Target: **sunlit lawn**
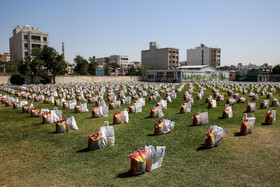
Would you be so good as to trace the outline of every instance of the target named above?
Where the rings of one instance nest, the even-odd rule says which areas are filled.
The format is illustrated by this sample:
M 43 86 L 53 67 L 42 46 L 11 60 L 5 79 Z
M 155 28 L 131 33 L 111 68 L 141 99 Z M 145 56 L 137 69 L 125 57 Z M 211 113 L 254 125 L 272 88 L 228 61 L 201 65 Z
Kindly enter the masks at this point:
M 84 186 L 88 185 L 99 186 L 211 186 L 219 185 L 228 186 L 244 185 L 255 186 L 262 186 L 266 185 L 275 186 L 280 186 L 280 124 L 278 120 L 272 125 L 262 125 L 268 110 L 275 109 L 279 115 L 279 107 L 270 107 L 266 109 L 259 109 L 260 103 L 266 96 L 259 96 L 255 113 L 256 121 L 253 133 L 246 136 L 238 136 L 234 134 L 240 131 L 240 125 L 249 97 L 245 95 L 247 102 L 233 105 L 233 119 L 220 119 L 225 104 L 228 97 L 226 93 L 219 91 L 225 94 L 225 100 L 217 103 L 217 108 L 209 110 L 209 125 L 196 127 L 190 126 L 192 122 L 192 117 L 199 109 L 202 113 L 207 105 L 205 101 L 206 96 L 212 95 L 211 90 L 207 90 L 202 100 L 195 100 L 198 89 L 196 85 L 193 95 L 195 102 L 190 113 L 184 114 L 179 114 L 180 105 L 183 101 L 183 91 L 188 90 L 188 83 L 182 92 L 177 93 L 177 99 L 168 104 L 168 109 L 164 111 L 164 118 L 170 119 L 175 118 L 176 122 L 175 129 L 168 134 L 159 136 L 152 136 L 154 129 L 154 124 L 158 119 L 148 117 L 150 109 L 156 102 L 149 102 L 146 96 L 146 105 L 141 113 L 129 114 L 129 124 L 114 125 L 116 138 L 114 147 L 108 147 L 93 151 L 86 152 L 87 142 L 87 135 L 98 132 L 104 121 L 108 121 L 112 125 L 114 111 L 110 110 L 109 117 L 96 119 L 91 118 L 91 112 L 75 114 L 73 110 L 63 110 L 63 118 L 74 116 L 80 130 L 56 134 L 54 124 L 42 125 L 40 118 L 34 118 L 27 114 L 23 114 L 19 109 L 15 110 L 0 104 L 0 185 L 17 186 L 46 186 L 55 185 Z M 146 144 L 166 146 L 166 153 L 161 168 L 136 177 L 129 177 L 130 160 L 128 156 L 132 153 L 132 148 L 137 147 L 142 150 Z M 217 125 L 226 128 L 228 132 L 218 147 L 207 150 L 203 149 L 205 135 L 210 125 Z M 35 107 L 53 109 L 53 104 L 34 103 Z M 275 98 L 280 99 L 278 90 Z M 128 105 L 123 105 L 121 109 L 128 108 Z M 88 107 L 90 111 L 93 104 L 89 104 Z

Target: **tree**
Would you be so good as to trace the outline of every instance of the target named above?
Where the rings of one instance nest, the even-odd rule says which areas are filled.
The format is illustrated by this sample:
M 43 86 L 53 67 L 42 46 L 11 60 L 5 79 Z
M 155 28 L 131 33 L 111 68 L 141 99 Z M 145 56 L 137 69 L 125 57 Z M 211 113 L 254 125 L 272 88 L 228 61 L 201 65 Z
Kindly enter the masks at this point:
M 39 70 L 43 63 L 42 62 L 38 57 L 30 58 L 32 57 L 28 56 L 21 60 L 19 65 L 18 68 L 19 73 L 23 75 L 27 75 L 30 76 L 31 84 L 35 83 L 34 82 L 34 78 L 37 74 L 38 75 Z
M 110 63 L 109 58 L 105 58 L 105 64 L 103 64 L 104 71 L 105 75 L 109 75 L 110 73 Z
M 91 75 L 96 75 L 96 70 L 98 66 L 98 62 L 96 60 L 95 56 L 91 57 L 87 60 L 90 62 L 88 68 L 88 73 Z
M 275 66 L 274 66 L 272 70 L 271 74 L 280 74 L 280 65 L 279 64 Z
M 148 68 L 147 66 L 143 65 L 141 67 L 140 65 L 137 69 L 137 75 L 140 76 L 144 76 L 146 71 Z
M 38 48 L 38 50 L 31 55 L 34 56 L 39 59 L 43 62 L 43 66 L 51 73 L 53 80 L 54 85 L 55 83 L 55 81 L 56 75 L 65 74 L 66 72 L 67 65 L 64 59 L 64 56 L 59 54 L 58 53 L 54 48 L 46 46 L 45 46 L 41 49 L 42 48 Z
M 18 67 L 20 63 L 20 60 L 17 59 L 17 60 L 7 62 L 5 66 L 6 70 L 6 72 L 9 72 L 13 74 L 17 74 L 18 72 Z
M 81 56 L 79 55 L 77 55 L 74 60 L 74 61 L 76 64 L 75 69 L 74 67 L 74 72 L 77 74 L 82 75 L 86 75 L 88 74 L 88 70 L 89 66 L 88 61 Z
M 117 62 L 116 62 L 114 62 L 110 64 L 111 69 L 112 67 L 113 72 L 117 73 L 116 72 L 116 69 L 121 67 L 120 66 Z
M 136 75 L 137 71 L 136 73 L 136 70 L 134 66 L 130 66 L 128 69 L 128 71 L 126 75 L 130 75 L 131 76 Z

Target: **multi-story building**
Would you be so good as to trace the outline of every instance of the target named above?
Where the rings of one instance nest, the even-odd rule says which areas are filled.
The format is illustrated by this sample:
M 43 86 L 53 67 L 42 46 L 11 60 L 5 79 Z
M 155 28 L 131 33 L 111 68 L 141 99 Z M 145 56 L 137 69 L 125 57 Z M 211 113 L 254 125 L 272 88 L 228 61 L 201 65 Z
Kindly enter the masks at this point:
M 129 58 L 127 57 L 129 56 L 123 55 L 112 55 L 108 57 L 106 57 L 96 58 L 97 62 L 101 65 L 105 63 L 107 58 L 108 60 L 108 62 L 111 63 L 115 62 L 119 64 L 124 63 L 128 63 Z
M 1 54 L 0 52 L 0 62 L 5 63 L 9 62 L 10 60 L 10 53 L 4 52 L 6 53 Z
M 160 48 L 157 44 L 156 46 L 156 42 L 150 42 L 150 46 L 149 50 L 142 50 L 141 53 L 141 60 L 142 64 L 148 67 L 150 68 L 148 69 L 172 69 L 179 66 L 179 49 L 173 48 Z
M 49 42 L 48 33 L 44 33 L 38 28 L 31 27 L 28 25 L 26 25 L 21 28 L 22 27 L 18 26 L 13 30 L 13 36 L 9 39 L 10 47 L 10 56 L 12 61 L 16 59 L 22 59 L 27 56 L 30 56 L 31 54 L 32 49 L 38 47 L 48 46 L 48 40 Z
M 203 44 L 199 45 L 201 46 L 194 48 L 196 49 L 188 49 L 187 52 L 187 65 L 207 65 L 216 68 L 220 67 L 221 61 L 221 48 L 213 48 L 207 47 Z

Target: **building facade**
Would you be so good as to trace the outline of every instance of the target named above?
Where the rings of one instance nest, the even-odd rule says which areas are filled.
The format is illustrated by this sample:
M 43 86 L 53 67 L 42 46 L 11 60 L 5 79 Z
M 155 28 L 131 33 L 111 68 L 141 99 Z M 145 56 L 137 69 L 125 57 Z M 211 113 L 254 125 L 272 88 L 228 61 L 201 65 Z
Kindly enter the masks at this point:
M 10 61 L 10 53 L 4 52 L 6 53 L 1 54 L 0 52 L 0 60 L 2 63 L 6 63 Z
M 227 81 L 229 78 L 229 71 L 220 71 L 215 69 L 215 68 L 208 66 L 188 66 L 187 68 L 185 67 L 181 69 L 167 70 L 146 70 L 145 77 L 145 81 L 152 82 L 174 82 L 193 81 Z
M 221 48 L 213 48 L 207 47 L 203 44 L 199 45 L 201 46 L 194 48 L 196 49 L 188 49 L 187 52 L 187 65 L 193 66 L 194 65 L 206 65 L 217 68 L 220 67 L 221 61 Z
M 124 63 L 128 63 L 129 61 L 129 57 L 125 55 L 113 55 L 106 57 L 96 58 L 96 59 L 98 63 L 99 64 L 101 65 L 105 63 L 106 61 L 107 58 L 108 60 L 108 62 L 111 63 L 115 62 L 119 64 Z
M 173 48 L 160 48 L 157 44 L 156 46 L 156 42 L 150 42 L 150 46 L 149 50 L 142 50 L 141 53 L 141 60 L 142 64 L 148 67 L 150 68 L 148 69 L 171 69 L 175 68 L 179 66 L 179 49 Z
M 10 53 L 11 61 L 15 60 L 16 59 L 22 59 L 27 56 L 30 56 L 31 54 L 32 49 L 38 47 L 48 46 L 49 36 L 48 38 L 48 33 L 44 33 L 38 28 L 31 27 L 28 25 L 26 25 L 21 28 L 22 27 L 18 26 L 13 30 L 13 36 L 9 39 L 10 47 Z

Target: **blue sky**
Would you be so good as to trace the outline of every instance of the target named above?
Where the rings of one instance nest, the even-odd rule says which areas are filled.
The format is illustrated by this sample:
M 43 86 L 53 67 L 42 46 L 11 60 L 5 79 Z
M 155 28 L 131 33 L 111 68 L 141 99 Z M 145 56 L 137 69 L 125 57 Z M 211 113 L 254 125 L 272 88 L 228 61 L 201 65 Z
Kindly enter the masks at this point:
M 141 50 L 148 49 L 150 41 L 156 41 L 162 47 L 174 47 L 179 49 L 180 61 L 186 60 L 186 50 L 204 43 L 207 47 L 221 47 L 221 65 L 227 65 L 241 63 L 245 64 L 252 63 L 259 64 L 268 63 L 272 65 L 280 64 L 280 0 L 140 0 L 79 0 L 23 0 L 0 0 L 1 7 L 0 16 L 1 20 L 0 39 L 0 52 L 9 52 L 9 39 L 12 35 L 13 28 L 17 26 L 29 25 L 40 28 L 44 32 L 49 33 L 49 45 L 61 53 L 61 43 L 65 42 L 65 53 L 67 61 L 72 62 L 74 57 L 79 54 L 86 58 L 91 56 L 102 57 L 115 54 L 128 55 L 130 61 L 141 61 Z

